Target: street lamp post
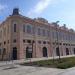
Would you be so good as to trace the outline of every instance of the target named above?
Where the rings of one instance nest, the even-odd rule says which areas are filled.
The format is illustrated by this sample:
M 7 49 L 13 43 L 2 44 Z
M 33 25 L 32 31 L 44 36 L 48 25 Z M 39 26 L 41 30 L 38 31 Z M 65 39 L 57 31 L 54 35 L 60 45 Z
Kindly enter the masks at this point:
M 31 44 L 30 43 L 31 47 L 28 47 L 28 51 L 31 53 L 32 53 L 31 55 L 30 53 L 30 62 L 31 64 L 31 59 L 33 55 L 33 46 L 34 42 L 33 40 Z
M 55 22 L 56 28 L 56 43 L 58 46 L 57 48 L 58 50 L 59 62 L 60 60 L 60 52 L 59 48 L 58 36 L 58 30 L 57 29 L 59 28 L 57 28 L 59 21 L 57 21 Z

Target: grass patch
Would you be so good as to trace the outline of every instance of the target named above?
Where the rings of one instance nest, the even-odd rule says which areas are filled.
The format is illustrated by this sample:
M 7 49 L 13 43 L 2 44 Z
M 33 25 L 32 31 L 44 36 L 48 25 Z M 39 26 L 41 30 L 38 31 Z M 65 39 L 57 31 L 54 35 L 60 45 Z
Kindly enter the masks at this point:
M 33 66 L 46 67 L 56 68 L 65 69 L 70 68 L 75 66 L 75 57 L 69 57 L 65 58 L 61 58 L 60 62 L 59 59 L 55 59 L 53 63 L 53 60 L 52 59 L 50 60 L 42 60 L 33 62 L 29 63 L 31 62 L 25 63 L 20 64 L 22 65 L 29 66 Z

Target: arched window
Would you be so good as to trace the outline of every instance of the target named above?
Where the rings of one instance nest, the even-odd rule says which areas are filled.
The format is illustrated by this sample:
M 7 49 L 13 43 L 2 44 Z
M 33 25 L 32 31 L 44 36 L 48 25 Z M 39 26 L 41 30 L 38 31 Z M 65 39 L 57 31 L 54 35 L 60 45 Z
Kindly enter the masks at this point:
M 47 57 L 48 56 L 47 53 L 47 48 L 45 47 L 43 47 L 43 57 Z
M 14 24 L 14 32 L 16 32 L 16 24 Z
M 6 36 L 6 29 L 5 26 L 3 32 L 4 36 Z
M 0 32 L 0 38 L 2 38 L 2 29 Z
M 75 53 L 75 47 L 74 49 L 74 55 Z
M 6 55 L 6 48 L 3 48 L 2 55 L 2 60 L 4 60 L 4 56 Z
M 57 47 L 56 50 L 56 55 L 59 56 L 60 54 L 59 47 Z
M 70 49 L 66 48 L 66 55 L 69 55 L 69 50 Z
M 3 53 L 5 56 L 6 52 L 6 49 L 4 47 L 3 49 Z
M 0 56 L 1 54 L 1 48 L 0 50 Z
M 17 60 L 17 48 L 15 47 L 13 47 L 12 55 L 12 59 L 15 60 Z
M 32 51 L 29 51 L 29 47 L 26 47 L 26 58 L 32 58 Z
M 27 33 L 31 33 L 31 26 L 29 25 L 27 25 Z

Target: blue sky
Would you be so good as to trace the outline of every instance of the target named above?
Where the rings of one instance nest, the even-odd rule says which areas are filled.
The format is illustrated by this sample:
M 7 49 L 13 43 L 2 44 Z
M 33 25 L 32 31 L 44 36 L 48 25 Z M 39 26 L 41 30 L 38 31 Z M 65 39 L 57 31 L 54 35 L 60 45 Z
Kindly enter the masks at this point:
M 20 13 L 25 16 L 32 18 L 38 17 L 42 17 L 46 19 L 50 22 L 55 22 L 59 20 L 61 22 L 59 23 L 61 27 L 63 24 L 67 24 L 65 25 L 69 28 L 73 28 L 75 31 L 75 0 L 0 0 L 0 21 L 6 20 L 5 19 L 6 17 L 12 14 L 12 12 L 13 8 L 18 7 L 20 9 Z

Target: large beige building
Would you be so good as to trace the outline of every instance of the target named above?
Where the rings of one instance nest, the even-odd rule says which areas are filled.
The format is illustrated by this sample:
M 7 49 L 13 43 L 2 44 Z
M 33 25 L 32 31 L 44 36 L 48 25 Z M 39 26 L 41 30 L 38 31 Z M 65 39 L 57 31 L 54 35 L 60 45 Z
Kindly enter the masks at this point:
M 67 29 L 65 26 L 65 25 L 61 27 L 58 25 L 58 20 L 57 22 L 49 23 L 48 22 L 48 21 L 42 18 L 33 19 L 23 16 L 19 14 L 19 11 L 16 7 L 13 11 L 12 15 L 8 16 L 5 21 L 1 23 L 0 28 L 0 59 L 3 60 L 12 59 L 16 60 L 17 59 L 34 58 L 47 57 L 58 56 L 62 56 L 71 55 L 75 54 L 75 32 L 71 29 Z

